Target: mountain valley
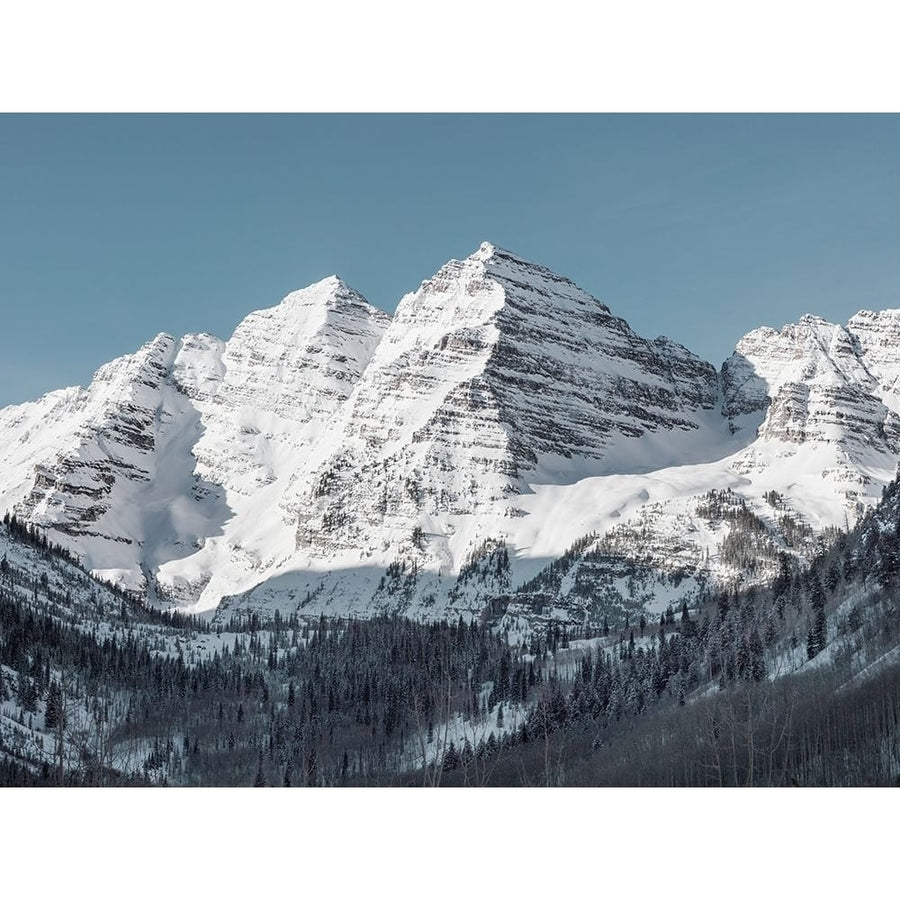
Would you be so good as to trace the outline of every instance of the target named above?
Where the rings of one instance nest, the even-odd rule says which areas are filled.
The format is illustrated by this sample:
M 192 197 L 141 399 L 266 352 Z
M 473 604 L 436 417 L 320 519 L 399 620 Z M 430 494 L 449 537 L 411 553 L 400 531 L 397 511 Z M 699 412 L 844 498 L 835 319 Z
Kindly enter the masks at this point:
M 134 353 L 104 365 L 86 388 L 71 387 L 0 412 L 0 785 L 58 785 L 891 784 L 900 776 L 897 591 L 900 580 L 900 311 L 859 312 L 843 327 L 808 314 L 795 324 L 751 331 L 719 369 L 662 336 L 649 341 L 567 278 L 485 243 L 467 259 L 450 261 L 386 315 L 335 276 L 288 295 L 276 307 L 249 314 L 226 342 L 207 334 L 159 335 Z

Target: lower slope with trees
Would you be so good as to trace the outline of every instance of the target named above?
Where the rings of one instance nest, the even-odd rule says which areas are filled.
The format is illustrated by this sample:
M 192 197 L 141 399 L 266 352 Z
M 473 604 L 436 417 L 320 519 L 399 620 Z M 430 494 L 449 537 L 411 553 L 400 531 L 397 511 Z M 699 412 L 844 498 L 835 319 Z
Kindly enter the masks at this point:
M 784 557 L 770 587 L 708 592 L 698 607 L 670 608 L 656 620 L 643 615 L 594 630 L 553 623 L 514 639 L 490 620 L 422 623 L 391 615 L 365 621 L 237 618 L 220 627 L 147 609 L 139 599 L 98 583 L 36 533 L 11 521 L 0 527 L 0 785 L 625 785 L 754 786 L 895 784 L 900 774 L 900 484 L 889 484 L 878 507 L 803 570 Z

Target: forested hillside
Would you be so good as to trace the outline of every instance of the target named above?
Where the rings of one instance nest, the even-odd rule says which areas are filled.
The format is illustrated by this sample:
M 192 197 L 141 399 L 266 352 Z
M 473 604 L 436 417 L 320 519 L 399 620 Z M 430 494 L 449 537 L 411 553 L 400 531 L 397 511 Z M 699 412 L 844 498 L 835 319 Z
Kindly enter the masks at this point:
M 512 720 L 536 696 L 545 677 L 546 640 L 535 637 L 529 648 L 511 646 L 484 622 L 418 623 L 397 616 L 362 621 L 274 619 L 262 624 L 254 615 L 214 630 L 196 620 L 154 612 L 135 598 L 95 582 L 32 530 L 13 522 L 1 527 L 6 550 L 0 564 L 0 771 L 5 784 L 327 785 L 381 783 L 407 768 L 429 764 L 433 782 L 440 781 L 442 752 L 454 740 L 473 746 L 484 736 L 488 710 L 493 712 L 491 731 L 504 732 L 495 705 L 502 698 Z M 514 685 L 515 697 L 493 690 L 494 684 Z
M 887 485 L 880 505 L 803 571 L 785 566 L 771 588 L 719 594 L 698 609 L 665 614 L 657 624 L 627 628 L 612 649 L 601 644 L 583 652 L 569 679 L 550 681 L 518 730 L 505 739 L 486 783 L 565 785 L 806 786 L 894 785 L 900 778 L 900 501 L 900 483 Z M 444 784 L 469 784 L 470 769 L 454 760 Z
M 900 773 L 900 483 L 888 485 L 880 505 L 803 570 L 785 554 L 771 587 L 706 593 L 696 607 L 669 608 L 657 618 L 636 615 L 594 631 L 550 622 L 526 633 L 509 630 L 502 599 L 483 620 L 420 623 L 396 615 L 365 620 L 235 617 L 225 627 L 149 609 L 139 598 L 98 583 L 37 531 L 10 519 L 0 527 L 0 776 L 4 785 L 241 785 L 274 786 L 375 785 L 862 785 L 895 783 Z

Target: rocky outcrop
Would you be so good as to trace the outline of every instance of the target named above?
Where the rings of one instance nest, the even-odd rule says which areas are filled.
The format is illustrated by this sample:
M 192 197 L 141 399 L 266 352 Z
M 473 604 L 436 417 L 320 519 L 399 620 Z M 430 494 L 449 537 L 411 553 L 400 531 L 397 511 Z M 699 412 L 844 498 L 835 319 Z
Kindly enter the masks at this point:
M 732 419 L 744 414 L 767 411 L 758 435 L 763 438 L 798 443 L 815 441 L 839 444 L 850 450 L 900 452 L 900 421 L 893 409 L 897 399 L 897 365 L 890 358 L 900 359 L 900 329 L 894 313 L 858 313 L 845 328 L 809 315 L 779 331 L 761 327 L 743 338 L 723 368 L 723 412 Z

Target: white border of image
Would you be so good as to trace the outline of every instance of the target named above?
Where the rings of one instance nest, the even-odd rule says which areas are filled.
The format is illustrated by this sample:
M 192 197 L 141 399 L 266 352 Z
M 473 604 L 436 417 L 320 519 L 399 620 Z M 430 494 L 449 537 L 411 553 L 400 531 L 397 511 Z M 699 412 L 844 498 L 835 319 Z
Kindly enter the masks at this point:
M 5 4 L 0 21 L 0 109 L 9 112 L 94 111 L 893 111 L 897 109 L 897 14 L 888 3 L 770 2 L 741 3 L 653 2 L 534 5 L 504 2 L 336 4 L 193 2 L 112 2 Z M 416 896 L 619 892 L 697 897 L 757 891 L 871 897 L 888 883 L 893 834 L 887 819 L 887 791 L 721 791 L 610 790 L 518 791 L 6 791 L 2 793 L 0 840 L 6 897 L 88 890 L 93 895 L 247 896 L 275 890 L 339 897 L 363 895 Z

